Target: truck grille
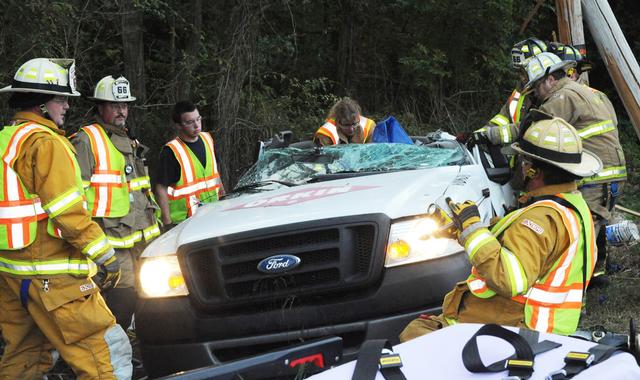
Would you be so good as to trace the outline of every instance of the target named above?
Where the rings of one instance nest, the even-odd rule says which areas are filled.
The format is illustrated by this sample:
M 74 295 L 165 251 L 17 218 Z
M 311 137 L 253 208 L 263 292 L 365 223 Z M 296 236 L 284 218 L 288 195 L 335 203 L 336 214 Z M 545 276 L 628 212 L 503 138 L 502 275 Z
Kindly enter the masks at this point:
M 380 275 L 383 260 L 382 253 L 386 238 L 380 234 L 380 224 L 389 225 L 385 217 L 375 214 L 373 220 L 349 220 L 350 218 L 292 225 L 213 239 L 192 244 L 179 252 L 192 297 L 202 306 L 233 306 L 294 296 L 310 298 L 326 292 L 345 292 L 368 284 Z M 283 254 L 294 255 L 301 259 L 300 266 L 284 273 L 268 274 L 260 272 L 257 268 L 260 261 L 270 256 Z

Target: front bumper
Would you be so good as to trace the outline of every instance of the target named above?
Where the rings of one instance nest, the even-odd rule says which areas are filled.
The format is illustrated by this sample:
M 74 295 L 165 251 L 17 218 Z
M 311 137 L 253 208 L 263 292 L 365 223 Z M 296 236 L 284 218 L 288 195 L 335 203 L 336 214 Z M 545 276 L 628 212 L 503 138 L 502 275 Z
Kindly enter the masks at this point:
M 243 313 L 242 309 L 222 311 L 218 313 L 196 308 L 188 297 L 140 300 L 136 313 L 136 329 L 146 370 L 152 378 L 180 371 L 218 364 L 257 354 L 310 339 L 334 335 L 342 337 L 344 346 L 343 361 L 354 359 L 360 344 L 368 339 L 389 338 L 393 344 L 397 343 L 397 337 L 408 322 L 423 313 L 434 314 L 439 313 L 444 295 L 451 290 L 456 282 L 464 279 L 469 273 L 469 264 L 465 251 L 460 253 L 430 261 L 386 269 L 380 281 L 376 286 L 348 296 L 338 295 L 334 298 L 330 295 L 324 295 L 323 304 L 297 304 L 295 298 L 280 302 L 279 309 L 270 305 L 261 313 Z

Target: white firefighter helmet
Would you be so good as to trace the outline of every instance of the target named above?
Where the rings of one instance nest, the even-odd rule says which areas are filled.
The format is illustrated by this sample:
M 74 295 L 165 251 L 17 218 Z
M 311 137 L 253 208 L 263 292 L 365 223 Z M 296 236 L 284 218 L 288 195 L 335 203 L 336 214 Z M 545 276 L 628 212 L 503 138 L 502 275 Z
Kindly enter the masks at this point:
M 602 161 L 593 153 L 583 148 L 581 139 L 574 127 L 561 118 L 553 118 L 534 122 L 525 132 L 521 140 L 511 145 L 514 150 L 523 155 L 549 163 L 566 171 L 581 177 L 586 177 L 594 175 L 602 169 Z
M 96 84 L 93 97 L 88 97 L 89 100 L 111 102 L 131 102 L 137 100 L 131 94 L 129 81 L 125 77 L 121 76 L 115 79 L 110 75 L 104 77 Z
M 68 96 L 80 96 L 81 94 L 76 90 L 75 67 L 75 59 L 34 58 L 24 63 L 17 71 L 14 77 L 12 84 L 1 89 L 0 92 L 12 92 L 35 93 Z
M 533 87 L 534 83 L 552 73 L 559 70 L 565 70 L 571 67 L 576 67 L 576 61 L 563 61 L 555 54 L 547 52 L 543 52 L 532 57 L 526 68 L 529 81 L 526 85 L 525 88 L 529 89 Z

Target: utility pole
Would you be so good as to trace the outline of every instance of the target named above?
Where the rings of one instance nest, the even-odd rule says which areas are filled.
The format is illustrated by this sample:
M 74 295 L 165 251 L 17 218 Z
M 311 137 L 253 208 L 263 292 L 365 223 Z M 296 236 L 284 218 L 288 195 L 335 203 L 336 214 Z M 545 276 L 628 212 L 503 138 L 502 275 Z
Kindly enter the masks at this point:
M 607 68 L 618 93 L 635 128 L 637 136 L 640 140 L 640 68 L 636 59 L 631 50 L 609 5 L 606 0 L 582 0 L 582 9 L 591 34 L 598 48 L 600 54 Z
M 571 45 L 578 49 L 583 56 L 587 55 L 584 33 L 582 10 L 580 0 L 556 0 L 556 9 L 559 39 L 559 42 Z M 585 72 L 580 75 L 584 83 L 588 84 L 588 73 Z

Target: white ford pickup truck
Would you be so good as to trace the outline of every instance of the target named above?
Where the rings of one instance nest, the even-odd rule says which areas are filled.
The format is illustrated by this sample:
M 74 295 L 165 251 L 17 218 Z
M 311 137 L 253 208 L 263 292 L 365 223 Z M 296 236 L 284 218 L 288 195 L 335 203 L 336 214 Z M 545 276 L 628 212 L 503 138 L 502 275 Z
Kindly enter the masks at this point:
M 220 201 L 200 207 L 195 215 L 151 243 L 142 255 L 140 278 L 141 299 L 135 314 L 137 335 L 140 340 L 144 364 L 149 375 L 156 376 L 226 362 L 306 340 L 334 335 L 343 338 L 345 360 L 351 359 L 365 339 L 387 338 L 396 343 L 399 333 L 407 323 L 421 313 L 439 313 L 444 294 L 469 274 L 469 262 L 463 248 L 454 240 L 431 234 L 439 226 L 427 211 L 434 203 L 447 210 L 444 198 L 449 197 L 456 201 L 475 200 L 484 221 L 501 214 L 515 201 L 508 185 L 508 169 L 493 168 L 477 146 L 470 151 L 446 132 L 438 132 L 414 139 L 414 144 L 354 144 L 320 148 L 301 143 L 275 148 L 266 147 L 253 167 L 242 177 L 234 190 Z

